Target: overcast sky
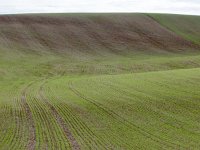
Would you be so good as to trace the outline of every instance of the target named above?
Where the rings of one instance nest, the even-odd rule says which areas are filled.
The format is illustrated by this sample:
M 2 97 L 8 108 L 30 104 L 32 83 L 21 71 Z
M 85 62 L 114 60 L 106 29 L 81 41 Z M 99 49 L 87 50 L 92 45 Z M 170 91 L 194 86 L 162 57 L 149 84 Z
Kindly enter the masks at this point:
M 200 15 L 200 0 L 0 0 L 0 14 L 26 13 L 36 13 L 59 12 L 145 12 L 164 13 L 168 13 L 189 14 Z

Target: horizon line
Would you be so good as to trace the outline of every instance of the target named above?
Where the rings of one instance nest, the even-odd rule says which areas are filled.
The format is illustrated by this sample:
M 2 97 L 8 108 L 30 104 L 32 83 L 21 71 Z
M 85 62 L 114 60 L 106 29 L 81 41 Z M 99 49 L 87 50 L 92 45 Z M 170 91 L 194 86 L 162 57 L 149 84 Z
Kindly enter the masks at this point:
M 91 12 L 93 11 L 89 12 L 90 11 L 86 12 L 24 12 L 8 13 L 0 13 L 1 17 L 3 15 L 26 15 L 37 14 L 35 15 L 40 14 L 163 14 L 164 16 L 164 14 L 168 15 L 166 14 L 171 15 L 178 15 L 193 16 L 200 16 L 199 14 L 195 14 L 183 13 L 173 13 L 165 12 L 167 13 L 161 12 L 114 12 L 116 11 L 110 12 Z

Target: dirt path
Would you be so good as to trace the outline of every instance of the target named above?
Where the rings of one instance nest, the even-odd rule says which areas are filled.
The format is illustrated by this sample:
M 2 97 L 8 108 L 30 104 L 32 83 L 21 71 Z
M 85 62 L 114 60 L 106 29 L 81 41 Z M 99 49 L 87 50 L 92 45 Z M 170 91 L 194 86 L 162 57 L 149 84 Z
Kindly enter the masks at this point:
M 53 105 L 50 104 L 48 99 L 44 96 L 43 87 L 43 85 L 46 83 L 43 83 L 40 87 L 39 92 L 39 96 L 43 99 L 50 109 L 56 120 L 59 125 L 63 130 L 67 138 L 70 143 L 72 149 L 75 150 L 80 150 L 80 146 L 69 129 L 63 119 L 59 114 Z
M 27 117 L 29 128 L 29 140 L 27 145 L 27 149 L 29 150 L 33 150 L 35 149 L 36 141 L 36 134 L 34 122 L 33 118 L 32 113 L 28 104 L 27 105 L 26 96 L 28 88 L 34 83 L 30 83 L 30 84 L 26 86 L 26 87 L 22 92 L 21 98 L 22 104 L 23 108 L 24 107 Z

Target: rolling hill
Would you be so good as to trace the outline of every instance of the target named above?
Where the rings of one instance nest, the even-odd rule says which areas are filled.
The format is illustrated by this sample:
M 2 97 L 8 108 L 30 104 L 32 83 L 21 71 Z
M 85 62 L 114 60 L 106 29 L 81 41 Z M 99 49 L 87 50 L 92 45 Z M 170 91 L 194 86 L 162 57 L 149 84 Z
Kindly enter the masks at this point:
M 199 93 L 200 83 L 200 16 L 192 16 L 161 14 L 125 14 L 40 14 L 6 15 L 0 15 L 0 139 L 0 149 L 101 149 L 200 149 L 199 119 L 200 111 Z

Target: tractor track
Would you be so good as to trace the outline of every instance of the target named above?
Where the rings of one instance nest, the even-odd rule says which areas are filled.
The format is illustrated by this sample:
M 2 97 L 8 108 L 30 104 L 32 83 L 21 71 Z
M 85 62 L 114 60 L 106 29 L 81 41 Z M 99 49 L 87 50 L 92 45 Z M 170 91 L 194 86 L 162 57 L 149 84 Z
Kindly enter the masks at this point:
M 52 113 L 60 127 L 62 128 L 67 138 L 70 143 L 72 149 L 75 150 L 80 150 L 80 146 L 79 143 L 78 143 L 69 129 L 63 119 L 59 114 L 53 105 L 50 104 L 48 99 L 44 96 L 43 89 L 43 85 L 46 83 L 44 82 L 39 88 L 39 94 L 42 99 L 43 100 L 44 100 L 47 105 L 51 110 Z
M 73 83 L 71 82 L 69 82 L 69 89 L 75 94 L 81 98 L 91 103 L 97 107 L 101 110 L 103 111 L 113 118 L 119 121 L 123 124 L 125 123 L 125 125 L 131 127 L 131 129 L 132 129 L 138 132 L 144 136 L 148 138 L 157 143 L 161 144 L 167 148 L 173 148 L 171 149 L 177 148 L 175 149 L 180 149 L 181 147 L 187 149 L 187 147 L 184 147 L 182 146 L 169 141 L 163 140 L 165 139 L 161 140 L 160 138 L 162 138 L 155 135 L 136 125 L 122 117 L 117 114 L 108 108 L 107 108 L 101 104 L 86 97 L 73 87 Z
M 86 145 L 87 148 L 92 149 L 109 149 L 107 145 L 108 145 L 107 141 L 103 141 L 105 140 L 101 138 L 96 135 L 79 117 L 75 115 L 66 103 L 61 103 L 55 107 L 53 106 L 52 105 L 46 97 L 44 91 L 44 85 L 49 81 L 47 80 L 40 86 L 39 93 L 40 97 L 46 102 L 49 107 L 53 112 L 52 112 L 57 119 L 56 120 L 58 119 L 59 124 L 61 124 L 62 125 L 65 132 L 65 134 L 70 136 L 71 142 L 74 146 L 73 147 L 77 149 L 82 149 L 82 145 Z M 62 99 L 56 96 L 52 95 L 53 92 L 51 88 L 48 88 L 47 93 L 49 95 L 51 95 L 52 100 Z M 73 136 L 69 128 L 71 128 L 74 130 L 74 134 L 79 137 L 79 141 L 81 138 L 82 142 L 79 143 L 81 145 L 77 145 L 78 143 L 75 138 Z M 62 113 L 65 116 L 61 116 Z M 65 125 L 68 124 L 69 122 L 69 125 Z M 106 145 L 104 144 L 107 143 Z
M 26 96 L 28 88 L 35 82 L 30 82 L 32 83 L 28 84 L 22 92 L 21 98 L 22 104 L 24 108 L 26 113 L 29 126 L 29 140 L 27 145 L 27 149 L 29 150 L 33 150 L 35 149 L 36 141 L 36 135 L 35 124 L 34 122 L 32 113 L 30 108 L 26 100 Z

